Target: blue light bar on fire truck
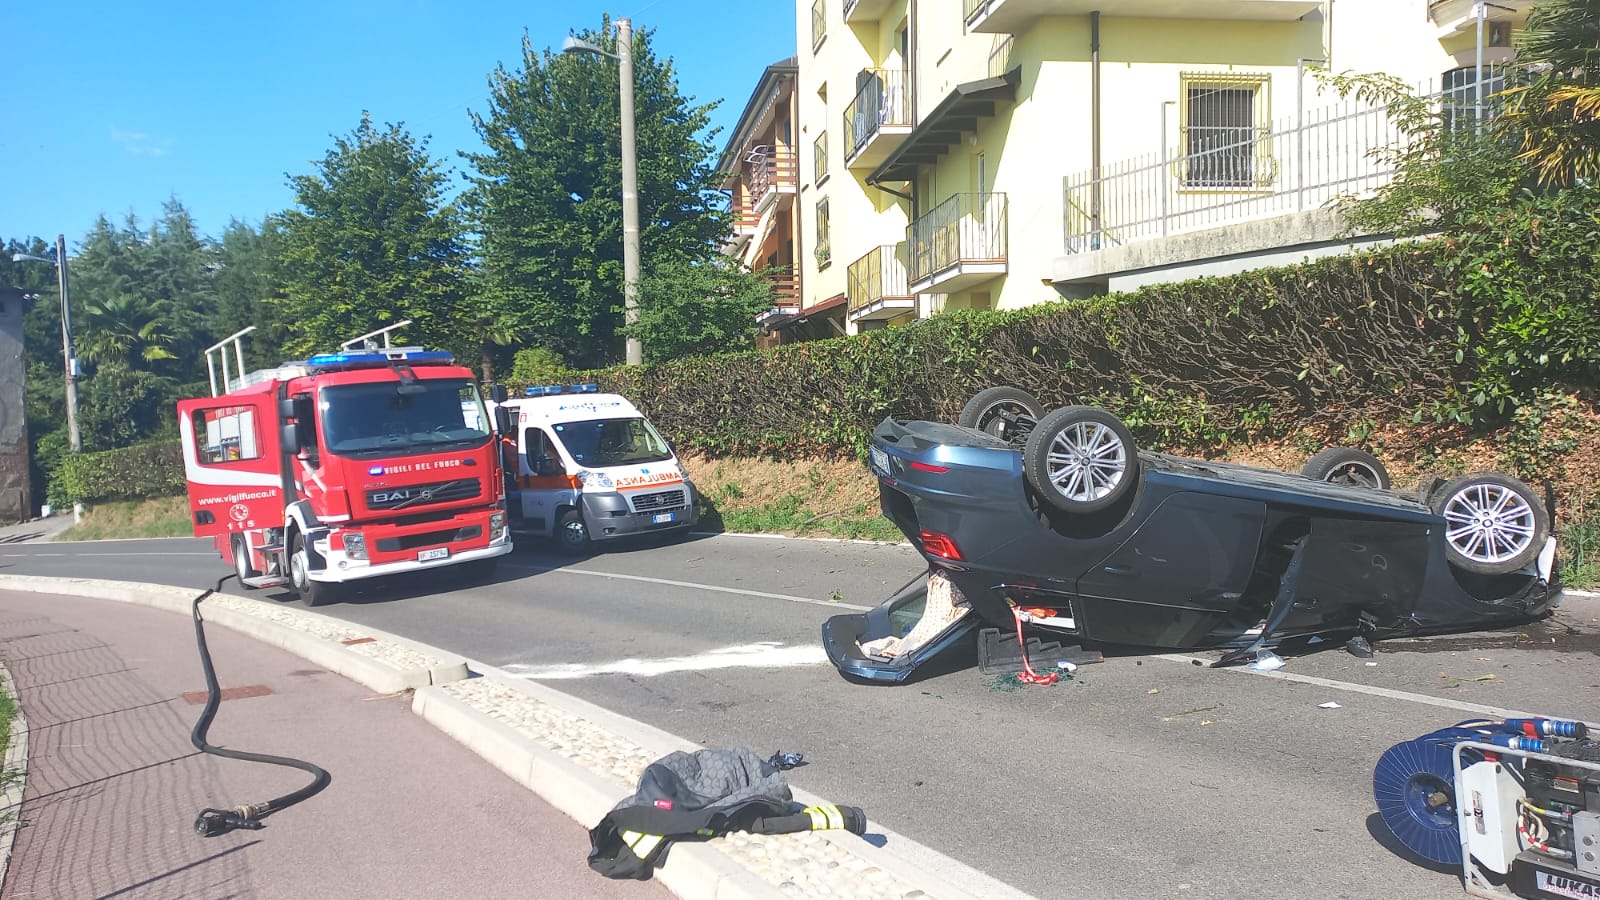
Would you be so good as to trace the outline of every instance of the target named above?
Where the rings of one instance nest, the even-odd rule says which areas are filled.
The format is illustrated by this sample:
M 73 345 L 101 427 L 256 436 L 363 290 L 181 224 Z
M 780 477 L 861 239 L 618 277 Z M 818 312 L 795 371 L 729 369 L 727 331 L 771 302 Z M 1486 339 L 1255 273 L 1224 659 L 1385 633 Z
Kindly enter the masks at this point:
M 398 363 L 412 366 L 435 365 L 449 365 L 454 362 L 452 354 L 446 351 L 429 351 L 418 348 L 387 348 L 378 350 L 352 351 L 314 355 L 305 362 L 311 368 L 321 370 L 352 369 L 380 367 Z
M 583 383 L 585 384 L 532 386 L 525 389 L 525 395 L 531 397 L 551 396 L 566 393 L 598 393 L 598 383 Z

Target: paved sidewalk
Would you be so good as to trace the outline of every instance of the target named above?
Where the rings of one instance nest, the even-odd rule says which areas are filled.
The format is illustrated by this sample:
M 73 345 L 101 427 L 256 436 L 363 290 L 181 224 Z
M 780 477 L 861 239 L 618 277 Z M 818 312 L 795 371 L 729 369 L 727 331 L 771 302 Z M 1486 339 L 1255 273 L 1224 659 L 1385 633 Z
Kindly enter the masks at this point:
M 132 603 L 0 590 L 0 657 L 9 669 L 28 719 L 30 760 L 19 829 L 3 891 L 5 900 L 32 898 L 663 898 L 671 896 L 659 883 L 614 882 L 589 871 L 584 859 L 589 845 L 585 829 L 412 713 L 408 696 L 378 696 L 352 682 L 266 644 L 213 624 L 206 633 L 222 687 L 254 689 L 222 703 L 209 736 L 216 746 L 309 759 L 332 773 L 331 786 L 298 806 L 266 818 L 264 830 L 201 839 L 191 828 L 199 809 L 266 800 L 300 786 L 310 778 L 301 771 L 201 755 L 188 740 L 201 709 L 205 687 L 189 618 Z

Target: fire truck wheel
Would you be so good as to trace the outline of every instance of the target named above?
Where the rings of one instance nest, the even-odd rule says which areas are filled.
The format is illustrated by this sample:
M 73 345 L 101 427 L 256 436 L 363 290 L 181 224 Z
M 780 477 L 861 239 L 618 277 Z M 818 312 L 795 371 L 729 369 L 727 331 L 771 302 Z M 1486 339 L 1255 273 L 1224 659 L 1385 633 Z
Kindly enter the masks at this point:
M 246 579 L 258 577 L 260 573 L 255 570 L 252 564 L 250 554 L 242 536 L 235 536 L 232 541 L 232 554 L 236 571 L 241 588 L 248 589 L 252 587 L 246 583 Z
M 310 565 L 309 554 L 303 535 L 296 533 L 292 543 L 289 564 L 291 585 L 302 603 L 308 607 L 316 607 L 333 601 L 339 585 L 314 581 L 309 578 Z
M 562 552 L 576 555 L 587 551 L 590 544 L 590 536 L 580 511 L 576 509 L 567 509 L 558 517 L 555 535 L 556 540 Z

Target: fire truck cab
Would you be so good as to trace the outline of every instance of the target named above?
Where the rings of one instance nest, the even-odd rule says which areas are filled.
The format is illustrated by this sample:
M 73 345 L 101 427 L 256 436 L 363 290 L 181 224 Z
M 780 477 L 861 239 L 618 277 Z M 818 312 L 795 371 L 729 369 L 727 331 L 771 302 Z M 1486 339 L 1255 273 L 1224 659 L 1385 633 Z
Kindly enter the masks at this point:
M 470 370 L 456 365 L 447 352 L 388 346 L 388 333 L 407 321 L 382 330 L 385 346 L 373 347 L 368 334 L 347 343 L 344 349 L 246 375 L 240 363 L 236 380 L 228 376 L 226 345 L 232 341 L 237 359 L 241 332 L 208 350 L 222 350 L 222 393 L 212 366 L 212 397 L 180 401 L 177 408 L 194 534 L 213 539 L 222 558 L 232 560 L 243 586 L 262 587 L 288 584 L 308 606 L 333 600 L 341 586 L 357 580 L 455 565 L 471 580 L 489 576 L 499 557 L 511 551 L 496 430 Z

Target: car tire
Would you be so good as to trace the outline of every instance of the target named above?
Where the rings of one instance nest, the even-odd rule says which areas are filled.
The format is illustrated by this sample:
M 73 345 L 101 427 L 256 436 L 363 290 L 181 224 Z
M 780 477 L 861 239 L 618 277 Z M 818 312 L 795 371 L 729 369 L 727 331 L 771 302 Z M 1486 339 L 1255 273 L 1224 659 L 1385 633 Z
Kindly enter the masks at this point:
M 1115 505 L 1133 490 L 1139 471 L 1137 449 L 1130 431 L 1120 419 L 1104 409 L 1085 406 L 1070 406 L 1055 410 L 1042 418 L 1029 436 L 1023 451 L 1025 475 L 1033 489 L 1052 507 L 1066 513 L 1085 514 L 1103 511 Z
M 306 544 L 303 534 L 296 532 L 292 541 L 289 562 L 290 585 L 302 603 L 309 608 L 325 605 L 337 599 L 339 585 L 314 581 L 309 578 L 310 564 L 309 555 L 310 551 Z
M 957 422 L 961 426 L 982 431 L 1020 447 L 1044 414 L 1044 409 L 1032 395 L 1020 389 L 1002 386 L 988 388 L 973 395 L 960 412 Z
M 252 586 L 246 583 L 246 579 L 259 577 L 260 573 L 253 568 L 248 550 L 243 536 L 235 536 L 232 541 L 232 554 L 237 578 L 242 589 L 251 590 Z
M 1500 575 L 1517 571 L 1535 560 L 1543 549 L 1551 529 L 1548 513 L 1531 487 L 1516 479 L 1499 473 L 1478 473 L 1460 476 L 1447 481 L 1430 495 L 1429 507 L 1445 520 L 1445 547 L 1447 558 L 1452 565 L 1465 571 L 1482 575 Z
M 1383 490 L 1390 489 L 1392 481 L 1384 465 L 1374 456 L 1359 449 L 1344 447 L 1335 447 L 1321 451 L 1310 458 L 1301 469 L 1303 475 L 1317 481 Z
M 574 508 L 570 508 L 563 511 L 558 518 L 554 533 L 554 537 L 561 551 L 569 555 L 580 555 L 590 550 L 591 540 L 586 524 L 580 511 Z

